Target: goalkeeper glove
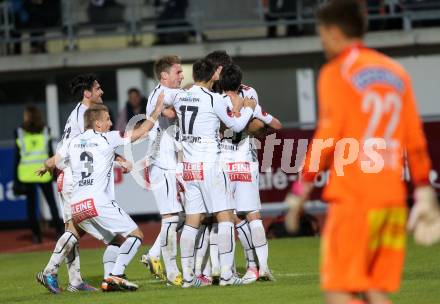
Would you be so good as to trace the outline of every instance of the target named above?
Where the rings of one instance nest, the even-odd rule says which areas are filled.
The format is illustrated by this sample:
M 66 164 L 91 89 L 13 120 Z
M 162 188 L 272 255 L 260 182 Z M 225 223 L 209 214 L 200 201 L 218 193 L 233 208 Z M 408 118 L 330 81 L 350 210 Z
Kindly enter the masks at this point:
M 306 182 L 302 182 L 298 179 L 292 186 L 291 192 L 286 195 L 285 202 L 289 208 L 285 218 L 285 226 L 286 230 L 290 233 L 294 233 L 298 231 L 300 219 L 300 215 L 303 209 L 303 206 L 313 188 L 313 184 Z
M 415 204 L 410 213 L 408 224 L 408 229 L 414 233 L 414 239 L 417 244 L 427 246 L 432 245 L 440 241 L 440 208 L 438 204 L 436 192 L 431 186 L 420 186 L 415 189 L 414 194 Z

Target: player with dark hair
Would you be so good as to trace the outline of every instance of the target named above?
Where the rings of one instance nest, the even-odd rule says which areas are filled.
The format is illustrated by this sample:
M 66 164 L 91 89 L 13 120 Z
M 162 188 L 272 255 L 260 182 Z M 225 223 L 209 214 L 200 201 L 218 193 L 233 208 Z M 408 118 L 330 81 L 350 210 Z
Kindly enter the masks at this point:
M 268 247 L 267 240 L 260 213 L 261 205 L 259 193 L 259 169 L 257 157 L 252 145 L 250 134 L 246 130 L 241 132 L 236 133 L 226 129 L 223 132 L 221 155 L 225 165 L 231 184 L 230 190 L 235 204 L 236 215 L 235 222 L 241 244 L 245 250 L 245 254 L 247 262 L 247 270 L 243 280 L 247 283 L 251 283 L 260 278 L 268 280 L 274 280 L 268 265 Z M 238 65 L 233 64 L 224 66 L 220 74 L 219 84 L 224 94 L 244 94 L 245 87 L 242 84 L 242 72 Z M 254 114 L 254 120 L 258 120 L 273 129 L 281 129 L 281 124 L 278 119 L 267 113 L 262 110 L 260 105 L 257 104 Z M 257 100 L 256 94 L 252 99 Z
M 271 280 L 273 278 L 267 265 L 268 255 L 268 246 L 259 212 L 254 212 L 249 216 L 255 216 L 253 226 L 254 236 L 252 236 L 251 229 L 247 220 L 244 218 L 235 217 L 235 221 L 236 227 L 240 241 L 244 249 L 247 263 L 247 271 L 243 278 L 245 283 L 250 283 L 255 281 L 260 278 L 260 274 L 258 268 L 258 262 L 261 261 L 262 265 L 261 277 L 267 279 Z M 216 71 L 213 77 L 214 81 L 213 88 L 215 92 L 221 93 L 225 90 L 221 87 L 221 74 L 223 69 L 227 66 L 229 66 L 227 73 L 233 75 L 234 78 L 229 78 L 224 80 L 223 86 L 228 86 L 224 89 L 232 88 L 237 84 L 237 77 L 242 77 L 241 72 L 235 71 L 240 68 L 235 65 L 231 65 L 233 61 L 231 57 L 224 51 L 219 50 L 208 54 L 205 58 L 213 63 L 216 67 Z M 234 135 L 238 142 L 243 141 L 242 150 L 244 146 L 248 146 L 249 153 L 246 158 L 253 166 L 258 168 L 257 154 L 250 144 L 251 139 L 248 133 L 260 132 L 266 126 L 263 122 L 257 119 L 253 119 L 247 127 L 248 132 L 242 132 Z M 218 250 L 217 245 L 218 241 L 217 230 L 218 232 L 217 224 L 213 223 L 210 228 L 207 224 L 204 238 L 200 239 L 209 244 L 209 250 L 211 259 L 212 273 L 214 279 L 218 274 Z M 254 100 L 258 103 L 258 95 L 255 89 L 240 83 L 239 89 L 234 91 L 238 91 L 239 96 L 243 98 L 247 97 Z M 259 189 L 256 186 L 254 193 L 255 210 L 260 209 Z M 197 250 L 197 260 L 201 260 L 206 250 L 204 244 L 199 244 L 200 252 Z M 235 116 L 238 106 L 234 104 L 231 108 L 231 114 Z M 254 237 L 258 246 L 256 251 L 252 240 Z M 253 183 L 258 184 L 257 176 Z M 202 263 L 198 262 L 195 267 Z
M 184 207 L 186 215 L 185 224 L 182 231 L 180 242 L 183 277 L 183 287 L 195 287 L 209 285 L 209 282 L 204 282 L 195 276 L 194 272 L 196 236 L 204 214 L 214 214 L 218 221 L 218 244 L 220 259 L 220 285 L 240 285 L 244 282 L 233 272 L 235 240 L 233 229 L 233 204 L 229 196 L 229 184 L 220 159 L 220 145 L 219 132 L 220 122 L 237 132 L 243 130 L 252 116 L 255 103 L 249 99 L 244 99 L 240 117 L 231 117 L 226 109 L 233 104 L 229 97 L 211 92 L 216 66 L 206 59 L 196 60 L 193 66 L 193 78 L 195 83 L 190 89 L 181 91 L 173 95 L 165 94 L 165 104 L 172 105 L 176 110 L 179 120 L 179 136 L 183 150 L 183 179 L 185 183 L 185 203 Z
M 226 51 L 222 50 L 217 50 L 212 52 L 205 56 L 205 60 L 206 59 L 212 62 L 215 66 L 216 70 L 214 76 L 215 82 L 214 80 L 213 88 L 212 88 L 214 92 L 221 93 L 222 91 L 220 87 L 219 86 L 218 80 L 223 67 L 229 65 L 233 63 L 232 59 Z
M 407 155 L 413 184 L 416 203 L 410 215 L 409 227 L 414 229 L 416 243 L 430 244 L 440 239 L 440 213 L 435 192 L 428 182 L 431 165 L 421 121 L 416 108 L 416 102 L 409 75 L 399 64 L 390 58 L 365 46 L 362 41 L 366 26 L 365 14 L 357 0 L 330 1 L 317 11 L 318 31 L 328 63 L 322 67 L 318 80 L 319 118 L 313 142 L 307 154 L 304 168 L 299 181 L 292 186 L 292 192 L 285 200 L 291 206 L 285 222 L 288 230 L 293 231 L 298 227 L 299 214 L 313 187 L 313 182 L 318 172 L 329 169 L 329 181 L 323 192 L 323 199 L 330 203 L 321 245 L 321 287 L 324 292 L 325 302 L 329 304 L 365 303 L 380 304 L 391 303 L 387 293 L 395 292 L 399 288 L 404 261 L 407 215 L 405 183 L 402 179 L 405 151 Z M 356 159 L 348 162 L 345 158 L 347 146 L 349 150 L 358 151 Z M 356 294 L 363 294 L 364 300 L 357 299 Z M 344 143 L 343 150 L 340 149 L 340 142 Z
M 79 75 L 72 79 L 69 85 L 71 95 L 77 100 L 83 100 L 85 92 L 93 92 L 93 88 L 98 84 L 98 91 L 100 88 L 98 80 L 96 75 L 92 73 L 88 74 L 83 74 Z M 91 99 L 91 103 L 102 103 L 102 99 L 99 98 L 103 95 L 103 91 L 102 94 L 97 98 Z M 89 102 L 84 102 L 87 103 Z

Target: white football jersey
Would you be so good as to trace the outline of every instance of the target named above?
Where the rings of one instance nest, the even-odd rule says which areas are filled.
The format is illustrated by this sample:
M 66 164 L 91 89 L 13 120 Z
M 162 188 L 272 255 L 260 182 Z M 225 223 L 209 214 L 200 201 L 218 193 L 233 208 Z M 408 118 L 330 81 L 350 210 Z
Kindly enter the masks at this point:
M 150 158 L 150 163 L 163 169 L 176 169 L 177 163 L 177 156 L 175 144 L 178 127 L 177 124 L 177 119 L 171 120 L 161 116 L 160 116 L 148 135 L 149 145 L 146 156 Z M 171 89 L 160 84 L 159 83 L 149 95 L 146 110 L 147 117 L 150 117 L 155 108 L 157 103 L 157 99 L 161 92 L 163 91 L 171 95 L 181 91 L 181 89 Z
M 66 122 L 61 140 L 63 141 L 75 137 L 79 134 L 83 132 L 84 132 L 84 112 L 89 108 L 81 102 L 79 102 L 69 116 Z
M 77 202 L 89 198 L 95 198 L 95 204 L 104 204 L 114 199 L 112 182 L 114 184 L 113 173 L 113 162 L 116 148 L 129 142 L 129 138 L 123 138 L 118 131 L 113 131 L 105 133 L 100 133 L 90 129 L 73 138 L 65 144 L 62 147 L 58 152 L 61 158 L 68 159 L 73 177 L 73 193 L 72 202 Z
M 225 130 L 223 133 L 223 137 L 221 143 L 221 147 L 222 159 L 228 162 L 254 162 L 258 161 L 256 149 L 252 145 L 252 136 L 248 134 L 245 130 L 241 132 L 234 132 L 231 130 Z M 259 104 L 257 92 L 251 87 L 242 84 L 239 90 L 239 95 L 243 98 L 247 98 L 255 100 L 257 104 L 253 116 L 263 121 L 264 123 L 269 124 L 273 118 L 270 114 L 263 112 Z M 232 103 L 229 99 L 228 105 L 232 110 Z
M 165 94 L 165 104 L 173 105 L 177 113 L 179 120 L 179 138 L 181 142 L 183 150 L 183 161 L 192 163 L 201 162 L 214 162 L 219 160 L 220 152 L 220 141 L 219 130 L 221 121 L 229 128 L 237 132 L 243 130 L 252 116 L 253 110 L 247 107 L 242 109 L 240 118 L 232 117 L 228 107 L 229 97 L 214 93 L 205 88 L 195 85 L 193 85 L 189 90 L 182 90 L 176 94 Z

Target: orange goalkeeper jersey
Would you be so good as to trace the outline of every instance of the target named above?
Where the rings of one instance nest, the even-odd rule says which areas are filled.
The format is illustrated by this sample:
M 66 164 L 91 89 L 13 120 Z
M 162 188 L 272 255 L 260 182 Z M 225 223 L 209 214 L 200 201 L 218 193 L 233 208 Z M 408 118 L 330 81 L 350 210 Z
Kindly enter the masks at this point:
M 320 72 L 318 83 L 319 111 L 319 119 L 313 142 L 310 143 L 303 172 L 303 179 L 312 182 L 318 171 L 330 169 L 329 183 L 324 190 L 323 196 L 326 201 L 345 201 L 349 198 L 361 198 L 373 206 L 381 207 L 402 204 L 406 198 L 406 189 L 403 180 L 404 156 L 406 152 L 413 184 L 426 184 L 431 166 L 421 122 L 416 107 L 416 103 L 410 79 L 406 71 L 392 59 L 378 52 L 358 44 L 348 48 L 325 65 Z

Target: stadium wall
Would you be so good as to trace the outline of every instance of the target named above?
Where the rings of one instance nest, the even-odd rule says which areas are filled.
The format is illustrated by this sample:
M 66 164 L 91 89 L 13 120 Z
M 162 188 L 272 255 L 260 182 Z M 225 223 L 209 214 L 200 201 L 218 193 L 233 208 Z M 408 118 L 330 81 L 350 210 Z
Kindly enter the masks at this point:
M 258 89 L 260 100 L 265 109 L 279 117 L 288 129 L 278 134 L 280 140 L 296 138 L 304 131 L 294 127 L 301 123 L 313 123 L 316 118 L 316 98 L 314 88 L 319 69 L 325 61 L 321 53 L 318 39 L 313 38 L 292 38 L 257 41 L 208 43 L 192 45 L 130 49 L 93 53 L 69 53 L 0 58 L 0 91 L 8 93 L 0 97 L 0 105 L 2 113 L 2 126 L 0 130 L 1 164 L 0 187 L 0 221 L 21 220 L 25 213 L 24 200 L 12 196 L 12 172 L 10 156 L 13 144 L 12 139 L 13 130 L 17 125 L 24 103 L 31 101 L 35 102 L 46 112 L 54 133 L 58 135 L 75 103 L 68 95 L 66 84 L 71 77 L 78 73 L 97 72 L 101 77 L 105 93 L 104 100 L 115 115 L 125 100 L 125 90 L 133 84 L 139 86 L 146 93 L 154 84 L 152 68 L 153 61 L 162 54 L 180 53 L 186 64 L 187 78 L 190 78 L 190 65 L 193 60 L 215 49 L 226 49 L 243 69 L 245 83 Z M 376 47 L 395 58 L 407 68 L 412 76 L 421 114 L 427 116 L 440 116 L 440 107 L 436 105 L 439 94 L 438 75 L 440 68 L 440 29 L 425 29 L 406 32 L 375 33 L 368 36 L 367 44 Z M 157 213 L 153 199 L 146 190 L 138 186 L 132 177 L 120 175 L 116 168 L 116 188 L 117 198 L 128 212 L 132 214 Z M 271 202 L 276 204 L 265 204 L 264 208 L 270 209 L 282 200 L 290 182 L 295 178 L 291 175 L 287 174 L 275 162 L 271 171 L 262 172 L 260 182 L 261 195 L 263 202 Z M 438 175 L 440 168 L 438 157 L 440 153 L 440 144 L 438 138 L 440 123 L 425 123 L 435 167 L 432 174 L 432 182 L 440 189 Z M 282 158 L 282 151 L 275 147 L 274 160 Z M 54 104 L 58 106 L 59 112 L 53 111 Z M 310 137 L 311 129 L 305 131 Z M 47 213 L 43 208 L 43 216 Z

